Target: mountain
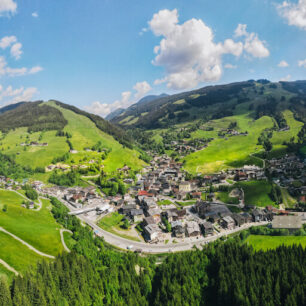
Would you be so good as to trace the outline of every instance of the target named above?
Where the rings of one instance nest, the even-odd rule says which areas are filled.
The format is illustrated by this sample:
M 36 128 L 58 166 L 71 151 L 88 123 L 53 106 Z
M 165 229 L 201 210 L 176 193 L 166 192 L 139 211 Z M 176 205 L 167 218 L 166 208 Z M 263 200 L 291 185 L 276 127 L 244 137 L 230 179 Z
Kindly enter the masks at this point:
M 129 107 L 128 109 L 133 109 L 133 107 L 139 105 L 143 105 L 150 102 L 154 101 L 154 100 L 168 96 L 167 94 L 163 93 L 159 95 L 149 95 L 144 97 L 134 104 Z M 105 117 L 105 119 L 110 121 L 117 117 L 118 117 L 126 111 L 126 109 L 120 108 L 115 110 Z
M 144 128 L 144 129 L 165 128 L 172 126 L 176 124 L 198 120 L 207 121 L 233 115 L 236 108 L 239 109 L 245 105 L 244 113 L 248 113 L 255 118 L 259 116 L 270 114 L 274 116 L 283 110 L 288 109 L 292 110 L 296 116 L 305 121 L 306 115 L 305 105 L 306 97 L 306 81 L 284 82 L 273 83 L 267 80 L 248 81 L 222 85 L 210 86 L 191 91 L 154 99 L 153 101 L 133 105 L 120 115 L 110 121 L 120 126 Z
M 106 116 L 105 119 L 109 121 L 118 116 L 122 114 L 125 110 L 124 108 L 119 108 L 115 110 Z
M 8 105 L 1 108 L 0 109 L 0 114 L 4 113 L 10 110 L 12 110 L 25 103 L 27 102 L 18 102 L 20 103 L 12 104 Z
M 160 98 L 166 97 L 169 95 L 167 94 L 163 93 L 159 95 L 150 95 L 146 96 L 139 100 L 136 104 L 138 105 L 142 105 L 153 101 Z
M 138 158 L 140 153 L 134 149 L 133 142 L 128 138 L 123 130 L 100 117 L 81 110 L 73 106 L 57 101 L 51 101 L 45 102 L 39 101 L 37 102 L 30 102 L 19 105 L 12 109 L 0 115 L 0 128 L 1 142 L 0 147 L 3 154 L 15 156 L 17 163 L 31 168 L 42 167 L 44 168 L 52 163 L 56 159 L 60 160 L 67 152 L 69 154 L 64 162 L 70 166 L 82 164 L 89 158 L 96 161 L 100 157 L 96 150 L 89 152 L 87 151 L 93 147 L 99 147 L 99 151 L 108 151 L 107 157 L 103 161 L 103 167 L 106 172 L 114 171 L 118 168 L 127 165 L 135 169 L 141 168 L 144 163 Z M 75 155 L 68 152 L 72 150 L 78 153 Z

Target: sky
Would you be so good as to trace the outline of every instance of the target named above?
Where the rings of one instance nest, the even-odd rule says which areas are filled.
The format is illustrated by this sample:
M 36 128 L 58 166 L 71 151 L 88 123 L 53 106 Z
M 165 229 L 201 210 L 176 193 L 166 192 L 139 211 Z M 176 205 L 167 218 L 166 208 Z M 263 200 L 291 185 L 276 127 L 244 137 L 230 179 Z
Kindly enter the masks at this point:
M 36 0 L 0 0 L 0 107 L 21 101 L 27 101 L 55 99 L 103 116 L 120 107 L 126 108 L 146 95 L 165 93 L 172 94 L 210 85 L 265 78 L 274 81 L 285 80 L 290 81 L 306 79 L 306 0 L 220 0 L 216 1 L 206 0 L 67 0 L 56 1 Z

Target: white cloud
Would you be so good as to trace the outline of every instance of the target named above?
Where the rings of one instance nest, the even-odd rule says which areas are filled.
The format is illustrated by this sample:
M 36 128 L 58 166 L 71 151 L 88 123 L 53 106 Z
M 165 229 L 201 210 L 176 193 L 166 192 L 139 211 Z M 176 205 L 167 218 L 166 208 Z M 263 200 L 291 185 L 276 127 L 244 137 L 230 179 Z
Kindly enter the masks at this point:
M 19 59 L 20 59 L 22 53 L 23 53 L 21 49 L 22 48 L 22 44 L 18 42 L 18 43 L 13 44 L 10 51 L 12 58 L 13 56 L 16 60 Z
M 13 43 L 17 42 L 17 38 L 14 36 L 7 36 L 3 37 L 0 41 L 0 48 L 5 49 L 8 47 L 10 47 Z
M 155 80 L 154 84 L 167 83 L 168 88 L 179 89 L 183 89 L 195 87 L 199 82 L 207 82 L 219 80 L 222 74 L 222 56 L 225 54 L 231 54 L 237 57 L 241 55 L 243 50 L 255 57 L 264 57 L 269 55 L 269 51 L 265 48 L 264 43 L 260 41 L 255 33 L 246 33 L 246 25 L 239 25 L 235 32 L 236 36 L 245 36 L 245 43 L 235 41 L 231 39 L 227 39 L 223 42 L 215 42 L 212 29 L 205 24 L 201 19 L 191 19 L 179 25 L 179 17 L 176 8 L 172 11 L 165 9 L 153 15 L 153 19 L 149 21 L 149 26 L 152 32 L 157 36 L 162 36 L 159 45 L 154 47 L 155 59 L 151 62 L 155 65 L 165 67 L 166 76 L 161 79 Z
M 280 63 L 278 65 L 278 67 L 284 68 L 289 66 L 289 64 L 284 60 L 280 61 Z
M 16 12 L 17 8 L 17 4 L 12 0 L 0 0 L 0 16 L 2 16 L 6 14 L 14 14 Z
M 296 26 L 304 30 L 306 30 L 306 0 L 299 0 L 298 3 L 294 3 L 286 1 L 285 1 L 280 5 L 277 6 L 279 14 L 284 18 L 286 19 L 289 25 Z
M 145 96 L 145 94 L 151 90 L 152 89 L 150 85 L 145 81 L 141 82 L 137 82 L 133 88 L 136 92 L 134 96 L 136 100 L 138 100 Z
M 23 101 L 30 101 L 38 92 L 37 88 L 33 87 L 26 88 L 22 87 L 14 89 L 10 86 L 8 86 L 5 90 L 0 84 L 0 101 L 4 102 L 0 105 L 3 106 L 16 103 Z
M 245 51 L 254 57 L 258 58 L 262 58 L 267 57 L 271 54 L 265 45 L 266 43 L 263 41 L 259 39 L 257 34 L 253 32 L 251 33 L 247 32 L 247 25 L 245 24 L 239 24 L 235 31 L 235 36 L 238 37 L 245 37 L 244 48 Z
M 247 30 L 246 32 L 247 25 L 245 24 L 238 24 L 238 25 L 235 31 L 235 37 L 247 36 Z
M 291 79 L 291 75 L 289 74 L 283 78 L 280 79 L 280 81 L 289 81 Z
M 306 68 L 306 59 L 302 60 L 300 60 L 298 61 L 298 65 L 299 67 L 303 67 Z
M 227 64 L 226 65 L 225 63 L 224 68 L 229 69 L 236 69 L 237 67 L 237 65 L 233 65 L 229 63 Z
M 33 16 L 31 17 L 38 18 L 39 16 L 37 12 L 33 12 L 31 15 Z
M 140 37 L 141 36 L 148 31 L 148 28 L 144 27 L 144 29 L 143 27 L 139 33 Z
M 105 117 L 106 116 L 113 111 L 119 108 L 126 108 L 137 102 L 141 98 L 149 91 L 151 90 L 151 86 L 145 81 L 141 82 L 139 82 L 134 85 L 133 88 L 136 92 L 134 93 L 133 97 L 135 98 L 131 99 L 132 95 L 132 91 L 126 91 L 121 93 L 121 99 L 117 100 L 112 103 L 103 103 L 99 101 L 94 101 L 91 105 L 87 106 L 84 107 L 86 111 Z
M 43 70 L 44 69 L 40 66 L 35 66 L 31 68 L 28 73 L 31 74 L 35 74 Z
M 0 56 L 0 77 L 3 76 L 7 76 L 11 77 L 22 76 L 29 74 L 34 74 L 39 72 L 44 69 L 43 68 L 39 66 L 36 66 L 29 69 L 25 67 L 17 68 L 13 68 L 8 66 L 6 61 L 4 57 L 2 56 Z

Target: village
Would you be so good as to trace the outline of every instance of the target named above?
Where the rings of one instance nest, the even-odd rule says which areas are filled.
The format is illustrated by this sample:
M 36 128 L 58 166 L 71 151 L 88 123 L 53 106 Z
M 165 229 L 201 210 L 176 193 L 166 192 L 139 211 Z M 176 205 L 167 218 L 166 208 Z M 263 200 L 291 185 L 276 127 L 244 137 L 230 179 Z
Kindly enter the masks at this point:
M 212 175 L 207 175 L 200 178 L 188 178 L 188 174 L 182 170 L 182 164 L 175 161 L 165 154 L 160 156 L 156 154 L 148 166 L 142 169 L 141 173 L 136 174 L 135 180 L 129 177 L 129 167 L 125 166 L 117 170 L 125 174 L 124 181 L 129 187 L 125 195 L 106 196 L 97 190 L 97 186 L 79 187 L 45 186 L 42 182 L 36 181 L 32 182 L 32 186 L 40 195 L 53 196 L 61 200 L 71 209 L 71 214 L 80 215 L 96 224 L 103 218 L 112 214 L 121 214 L 129 229 L 134 231 L 145 241 L 149 243 L 175 243 L 212 236 L 250 224 L 261 222 L 272 222 L 271 226 L 292 229 L 299 229 L 306 216 L 301 212 L 290 216 L 290 222 L 286 222 L 289 213 L 285 210 L 270 206 L 264 208 L 251 205 L 245 205 L 243 189 L 233 188 L 230 195 L 237 198 L 237 202 L 233 204 L 223 202 L 217 199 L 212 189 L 221 189 L 234 181 L 267 180 L 264 169 L 254 165 L 225 171 Z M 303 179 L 304 185 L 293 188 L 295 192 L 299 192 L 301 197 L 305 195 L 305 164 L 294 156 L 286 156 L 279 160 L 273 159 L 269 161 L 268 168 L 276 183 L 291 187 L 294 180 Z M 6 189 L 20 189 L 22 184 L 1 176 L 0 183 Z M 272 224 L 277 215 L 277 224 Z M 283 221 L 278 220 L 283 217 Z
M 283 226 L 299 229 L 305 218 L 305 214 L 290 215 L 291 224 L 287 223 L 288 211 L 270 206 L 264 208 L 253 205 L 245 205 L 243 189 L 233 187 L 229 195 L 238 200 L 234 203 L 226 203 L 217 198 L 213 190 L 223 190 L 224 186 L 229 186 L 235 181 L 267 180 L 265 169 L 252 165 L 246 165 L 240 168 L 227 170 L 216 174 L 194 178 L 189 178 L 187 173 L 182 170 L 182 164 L 175 161 L 167 155 L 153 154 L 151 162 L 137 174 L 135 180 L 129 177 L 129 167 L 125 166 L 116 170 L 124 175 L 124 182 L 128 187 L 126 195 L 105 196 L 96 186 L 80 187 L 45 186 L 41 181 L 35 181 L 30 184 L 40 195 L 53 196 L 61 200 L 71 209 L 71 214 L 80 215 L 97 224 L 100 219 L 115 213 L 121 214 L 128 227 L 135 232 L 145 241 L 149 243 L 177 242 L 217 235 L 225 231 L 229 231 L 247 224 L 259 222 L 273 222 L 274 216 L 285 218 L 281 223 L 278 218 L 278 224 L 288 224 Z M 275 183 L 286 187 L 305 201 L 305 163 L 301 161 L 294 155 L 287 155 L 282 158 L 269 160 L 266 166 Z M 5 189 L 21 189 L 22 185 L 28 182 L 19 183 L 1 176 L 0 183 Z M 298 180 L 302 181 L 300 185 L 293 185 Z

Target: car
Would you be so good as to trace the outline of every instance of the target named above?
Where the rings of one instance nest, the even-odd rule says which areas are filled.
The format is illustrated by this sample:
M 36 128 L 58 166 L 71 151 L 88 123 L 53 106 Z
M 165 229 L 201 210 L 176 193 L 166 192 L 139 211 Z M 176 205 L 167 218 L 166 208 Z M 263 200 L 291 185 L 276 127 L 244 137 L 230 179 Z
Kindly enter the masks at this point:
M 130 250 L 133 248 L 133 245 L 129 245 L 128 247 L 127 245 L 127 249 Z

